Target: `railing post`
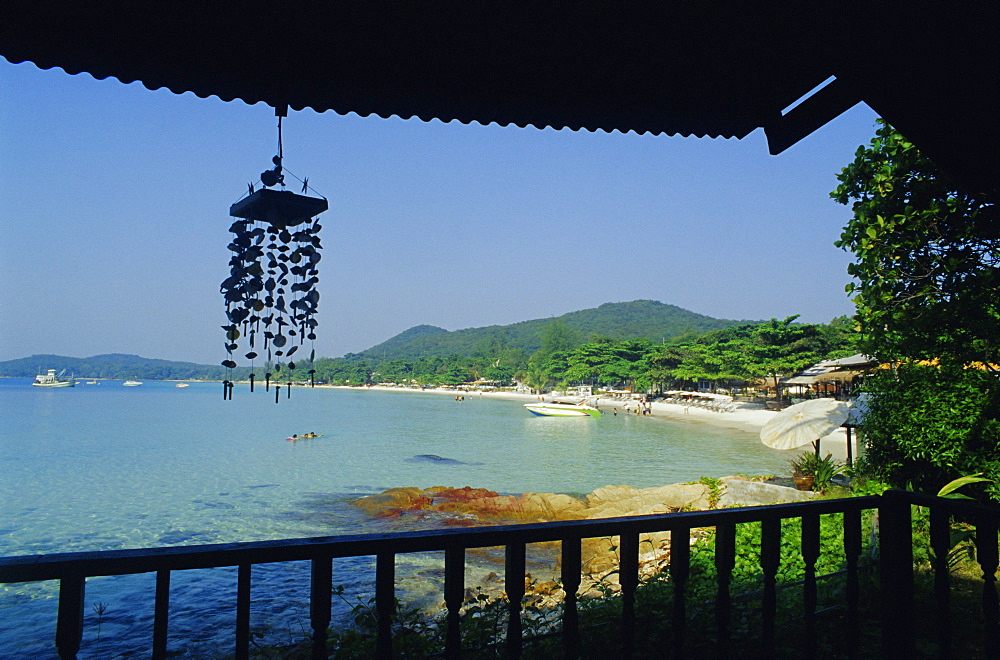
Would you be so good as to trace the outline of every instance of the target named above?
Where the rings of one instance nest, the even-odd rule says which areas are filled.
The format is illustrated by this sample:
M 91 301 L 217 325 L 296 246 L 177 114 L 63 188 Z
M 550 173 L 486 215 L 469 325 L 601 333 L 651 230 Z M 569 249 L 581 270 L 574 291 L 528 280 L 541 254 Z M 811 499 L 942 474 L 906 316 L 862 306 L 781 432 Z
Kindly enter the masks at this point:
M 760 563 L 763 574 L 762 614 L 761 657 L 768 657 L 774 653 L 775 643 L 776 608 L 777 604 L 776 591 L 776 577 L 780 564 L 781 519 L 777 517 L 768 517 L 762 521 L 761 538 L 761 550 Z
M 568 660 L 574 660 L 580 656 L 579 622 L 577 603 L 579 589 L 581 581 L 582 562 L 581 539 L 576 537 L 562 539 L 561 546 L 561 577 L 565 594 L 563 620 L 563 641 L 564 657 Z
M 451 660 L 460 658 L 462 653 L 460 609 L 463 603 L 464 593 L 465 563 L 465 549 L 461 547 L 450 547 L 445 550 L 445 576 L 444 593 L 447 612 L 447 624 L 445 657 Z
M 715 563 L 718 581 L 716 604 L 716 620 L 718 653 L 720 657 L 728 657 L 730 649 L 730 627 L 731 605 L 730 585 L 732 572 L 735 565 L 735 523 L 726 523 L 717 524 L 715 542 Z
M 935 622 L 940 658 L 950 658 L 951 641 L 950 602 L 950 572 L 948 563 L 951 543 L 950 539 L 951 533 L 950 525 L 951 513 L 945 506 L 932 506 L 930 510 L 930 542 L 933 555 Z
M 860 621 L 859 612 L 860 596 L 858 566 L 862 550 L 862 515 L 860 509 L 852 509 L 844 512 L 843 516 L 844 536 L 844 549 L 846 568 L 847 648 L 847 656 L 852 659 L 858 657 L 860 634 Z
M 690 528 L 684 527 L 670 530 L 670 558 L 669 571 L 670 579 L 673 584 L 673 605 L 671 657 L 682 658 L 686 657 L 684 651 L 686 631 L 686 588 L 690 570 Z
M 327 556 L 311 559 L 310 594 L 310 624 L 312 631 L 312 645 L 311 656 L 313 660 L 324 660 L 327 656 L 326 646 L 327 642 L 327 630 L 330 624 L 332 609 L 332 558 Z
M 984 625 L 984 656 L 994 658 L 1000 656 L 1000 628 L 998 600 L 996 574 L 1000 560 L 998 556 L 998 520 L 984 514 L 976 517 L 976 537 L 977 557 L 983 573 L 982 605 Z
M 807 654 L 815 654 L 817 646 L 816 617 L 817 597 L 816 563 L 819 557 L 820 545 L 820 519 L 818 514 L 806 514 L 801 517 L 801 552 L 805 567 L 803 586 L 803 611 L 805 626 L 804 640 Z
M 915 644 L 913 624 L 913 593 L 912 517 L 910 504 L 903 491 L 888 491 L 883 494 L 879 507 L 879 564 L 881 575 L 883 606 L 883 621 L 882 640 L 884 657 L 905 660 L 915 656 Z
M 622 658 L 631 658 L 634 652 L 636 629 L 635 596 L 638 584 L 639 554 L 639 533 L 624 532 L 620 535 L 619 552 L 619 579 L 622 597 Z
M 376 656 L 379 660 L 385 660 L 392 657 L 392 622 L 395 609 L 395 554 L 390 552 L 382 552 L 377 554 L 376 571 L 376 605 L 377 623 Z
M 164 660 L 167 655 L 168 625 L 169 613 L 169 595 L 171 574 L 169 570 L 158 570 L 156 576 L 156 583 L 154 611 L 153 639 L 151 657 L 155 660 Z
M 56 638 L 55 642 L 60 660 L 74 660 L 79 650 L 82 641 L 84 610 L 85 576 L 65 576 L 60 581 Z
M 508 599 L 509 616 L 507 629 L 506 644 L 508 658 L 519 658 L 522 651 L 522 639 L 523 635 L 521 617 L 522 602 L 525 592 L 525 543 L 515 542 L 507 545 L 505 551 L 505 589 Z
M 249 660 L 251 587 L 251 564 L 242 563 L 238 567 L 237 609 L 236 624 L 236 633 L 235 660 Z

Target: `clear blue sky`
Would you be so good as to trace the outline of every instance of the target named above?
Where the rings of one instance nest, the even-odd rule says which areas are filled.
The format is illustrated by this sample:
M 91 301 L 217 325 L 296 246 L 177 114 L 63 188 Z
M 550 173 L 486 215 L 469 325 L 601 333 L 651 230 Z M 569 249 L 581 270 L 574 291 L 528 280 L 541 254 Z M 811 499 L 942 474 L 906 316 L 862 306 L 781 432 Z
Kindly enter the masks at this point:
M 874 134 L 875 113 L 861 104 L 778 157 L 769 156 L 762 130 L 737 140 L 578 132 L 294 112 L 284 122 L 285 165 L 331 201 L 323 219 L 318 354 L 323 357 L 363 350 L 417 324 L 430 324 L 453 330 L 555 316 L 608 302 L 654 299 L 718 318 L 762 319 L 800 314 L 803 321 L 820 323 L 853 311 L 844 289 L 850 255 L 832 246 L 850 212 L 828 198 L 837 173 Z M 146 88 L 0 60 L 0 360 L 49 353 L 81 357 L 112 352 L 215 364 L 225 358 L 221 326 L 225 321 L 219 283 L 228 275 L 229 209 L 277 151 L 276 122 L 271 108 Z

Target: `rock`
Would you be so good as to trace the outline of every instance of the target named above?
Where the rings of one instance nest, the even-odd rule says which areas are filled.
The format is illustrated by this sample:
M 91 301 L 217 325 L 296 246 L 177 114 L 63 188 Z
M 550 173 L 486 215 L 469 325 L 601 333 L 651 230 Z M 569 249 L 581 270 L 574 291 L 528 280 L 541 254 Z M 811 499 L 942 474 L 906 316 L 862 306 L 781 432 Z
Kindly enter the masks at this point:
M 587 497 L 588 508 L 585 516 L 590 519 L 631 515 L 639 515 L 668 513 L 687 508 L 694 508 L 693 505 L 704 502 L 706 509 L 709 490 L 704 484 L 676 484 L 658 487 L 639 489 L 628 486 L 608 486 L 596 490 Z
M 389 517 L 397 515 L 406 510 L 416 510 L 429 507 L 432 501 L 422 490 L 411 487 L 389 489 L 379 494 L 363 497 L 353 504 L 375 517 Z
M 727 477 L 722 479 L 724 491 L 718 503 L 718 507 L 727 507 L 774 504 L 810 500 L 818 495 L 808 491 L 801 491 L 791 488 L 734 477 Z

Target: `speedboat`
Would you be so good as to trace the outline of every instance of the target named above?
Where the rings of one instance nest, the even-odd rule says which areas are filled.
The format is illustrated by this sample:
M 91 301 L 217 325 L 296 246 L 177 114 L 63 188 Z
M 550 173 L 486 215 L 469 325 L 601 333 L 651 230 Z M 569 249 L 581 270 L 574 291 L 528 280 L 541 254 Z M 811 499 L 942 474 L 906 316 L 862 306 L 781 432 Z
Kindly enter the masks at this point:
M 185 383 L 179 383 L 175 385 L 175 388 L 185 388 L 189 387 L 189 384 Z
M 125 386 L 133 387 L 142 385 L 142 382 L 137 381 L 133 380 L 127 380 L 122 384 Z
M 540 416 L 575 417 L 601 417 L 601 411 L 597 408 L 593 406 L 587 405 L 583 402 L 573 402 L 555 400 L 551 402 L 533 403 L 524 404 L 524 407 L 533 414 Z
M 41 374 L 37 375 L 32 385 L 38 387 L 47 387 L 51 388 L 60 387 L 71 387 L 75 386 L 75 381 L 74 377 L 64 378 L 65 369 L 57 375 L 55 369 L 49 369 L 46 374 Z

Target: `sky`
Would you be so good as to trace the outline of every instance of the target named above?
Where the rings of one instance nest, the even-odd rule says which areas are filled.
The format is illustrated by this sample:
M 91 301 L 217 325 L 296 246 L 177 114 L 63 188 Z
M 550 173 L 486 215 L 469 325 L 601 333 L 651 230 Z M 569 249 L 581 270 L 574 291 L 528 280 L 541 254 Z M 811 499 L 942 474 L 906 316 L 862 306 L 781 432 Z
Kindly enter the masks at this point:
M 292 111 L 283 123 L 284 169 L 329 199 L 330 209 L 321 216 L 323 249 L 316 354 L 327 358 L 364 350 L 418 324 L 454 330 L 552 317 L 610 302 L 653 299 L 717 318 L 758 320 L 799 315 L 802 322 L 827 322 L 854 309 L 844 289 L 851 255 L 833 246 L 851 212 L 829 198 L 839 171 L 874 134 L 875 113 L 862 103 L 778 156 L 769 156 L 762 129 L 740 140 L 508 127 Z M 0 361 L 45 353 L 78 357 L 112 353 L 213 364 L 225 359 L 221 281 L 228 277 L 230 208 L 277 154 L 277 122 L 272 108 L 161 90 L 0 60 Z

